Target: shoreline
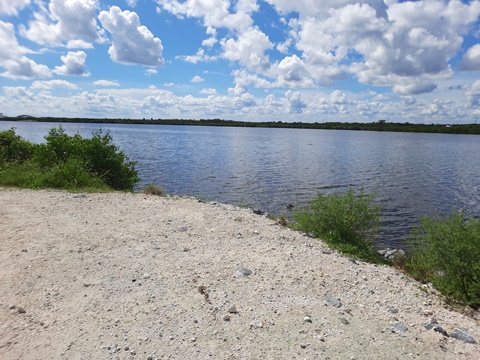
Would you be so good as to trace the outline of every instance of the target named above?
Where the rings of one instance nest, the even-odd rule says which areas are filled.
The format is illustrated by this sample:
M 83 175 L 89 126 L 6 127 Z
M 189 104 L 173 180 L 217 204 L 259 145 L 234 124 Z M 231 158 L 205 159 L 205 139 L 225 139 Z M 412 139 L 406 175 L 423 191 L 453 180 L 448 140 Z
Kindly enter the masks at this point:
M 160 197 L 130 193 L 80 194 L 55 191 L 32 191 L 0 187 L 0 260 L 2 267 L 0 274 L 0 357 L 12 359 L 98 359 L 102 358 L 151 359 L 290 359 L 294 358 L 365 359 L 415 358 L 420 359 L 480 359 L 480 346 L 453 338 L 456 329 L 464 329 L 476 342 L 480 341 L 480 313 L 474 312 L 468 315 L 450 309 L 434 291 L 387 266 L 378 266 L 346 258 L 331 250 L 320 241 L 283 227 L 249 209 L 223 204 L 201 202 L 192 198 Z

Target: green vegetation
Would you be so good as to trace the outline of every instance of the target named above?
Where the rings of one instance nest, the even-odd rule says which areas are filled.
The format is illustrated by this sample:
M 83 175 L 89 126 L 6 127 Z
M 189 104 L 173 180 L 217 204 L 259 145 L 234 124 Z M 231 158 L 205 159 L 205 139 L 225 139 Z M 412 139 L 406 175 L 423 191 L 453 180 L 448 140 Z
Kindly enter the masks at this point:
M 455 212 L 450 216 L 424 217 L 420 219 L 421 226 L 415 228 L 407 242 L 409 250 L 406 258 L 394 259 L 392 265 L 400 268 L 419 281 L 430 283 L 439 291 L 449 299 L 476 308 L 480 308 L 480 220 L 461 212 Z M 332 247 L 347 255 L 371 262 L 383 262 L 373 246 L 378 229 L 381 206 L 373 204 L 374 195 L 365 195 L 362 190 L 357 196 L 352 189 L 345 193 L 325 195 L 320 194 L 304 208 L 297 210 L 294 214 L 295 223 L 289 226 L 321 239 Z
M 406 260 L 405 266 L 408 273 L 415 278 L 426 283 L 430 282 L 438 290 L 449 298 L 477 308 L 480 307 L 480 219 L 473 219 L 470 215 L 466 215 L 462 212 L 455 212 L 450 216 L 423 217 L 420 221 L 422 225 L 414 229 L 407 242 L 410 250 Z
M 163 189 L 162 189 L 158 186 L 153 184 L 149 184 L 142 189 L 143 194 L 150 195 L 160 196 L 164 196 L 165 193 Z
M 319 193 L 315 199 L 304 208 L 295 211 L 293 216 L 296 222 L 293 227 L 298 230 L 322 239 L 332 247 L 346 254 L 368 261 L 381 262 L 382 258 L 376 251 L 374 247 L 375 236 L 378 232 L 380 217 L 381 206 L 373 203 L 374 195 L 364 195 L 363 189 L 357 196 L 352 189 L 343 194 L 332 194 L 326 195 Z
M 117 190 L 132 191 L 134 186 L 139 180 L 134 162 L 129 161 L 126 155 L 115 146 L 109 133 L 103 134 L 101 130 L 94 132 L 91 138 L 84 138 L 77 134 L 69 137 L 60 125 L 59 129 L 53 128 L 45 138 L 46 142 L 42 144 L 33 144 L 16 135 L 14 129 L 0 132 L 0 184 L 28 188 L 53 188 L 80 191 L 78 190 L 100 191 Z
M 9 130 L 0 132 L 0 165 L 3 163 L 11 163 L 13 162 L 22 163 L 27 160 L 33 155 L 34 145 L 27 141 L 22 139 L 21 137 L 16 134 L 14 128 Z
M 443 133 L 448 134 L 480 134 L 480 124 L 458 124 L 454 125 L 436 124 L 428 124 L 394 123 L 383 120 L 376 122 L 363 123 L 355 122 L 350 123 L 336 122 L 318 122 L 312 123 L 272 121 L 247 122 L 231 120 L 213 119 L 204 119 L 198 120 L 186 119 L 129 119 L 67 118 L 45 117 L 40 118 L 25 116 L 18 118 L 4 118 L 0 120 L 9 121 L 26 121 L 49 122 L 76 123 L 125 124 L 173 125 L 206 126 L 251 127 L 276 128 L 290 128 L 313 129 L 336 130 L 388 131 L 393 132 Z

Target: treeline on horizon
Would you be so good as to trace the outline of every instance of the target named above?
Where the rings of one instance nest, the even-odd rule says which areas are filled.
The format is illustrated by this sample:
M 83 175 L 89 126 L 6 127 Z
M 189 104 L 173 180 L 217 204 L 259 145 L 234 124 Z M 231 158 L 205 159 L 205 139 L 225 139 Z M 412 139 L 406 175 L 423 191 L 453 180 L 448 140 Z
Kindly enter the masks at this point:
M 361 123 L 357 122 L 351 123 L 337 122 L 313 123 L 272 121 L 266 122 L 251 122 L 217 119 L 202 119 L 198 120 L 188 119 L 145 119 L 83 118 L 34 117 L 26 116 L 20 116 L 18 117 L 5 117 L 0 120 L 9 121 L 22 121 L 76 123 L 122 124 L 176 125 L 203 126 L 251 127 L 272 128 L 288 128 L 311 129 L 336 130 L 352 130 L 402 132 L 433 133 L 458 134 L 471 134 L 480 135 L 480 124 L 458 124 L 454 125 L 432 124 L 393 123 L 382 120 L 370 123 Z

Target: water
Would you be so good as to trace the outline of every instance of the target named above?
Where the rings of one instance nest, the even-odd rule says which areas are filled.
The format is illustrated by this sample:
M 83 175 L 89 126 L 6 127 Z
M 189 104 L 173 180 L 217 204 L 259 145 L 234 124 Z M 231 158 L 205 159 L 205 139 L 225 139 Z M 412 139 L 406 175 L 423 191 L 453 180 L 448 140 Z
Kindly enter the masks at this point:
M 63 124 L 68 134 L 79 132 L 82 136 L 90 136 L 92 131 L 101 127 L 110 130 L 114 141 L 131 159 L 138 162 L 136 167 L 142 180 L 136 190 L 149 183 L 158 184 L 171 194 L 190 195 L 227 203 L 258 208 L 277 215 L 291 215 L 287 205 L 302 206 L 319 192 L 328 193 L 362 188 L 368 193 L 376 192 L 376 200 L 384 206 L 379 244 L 383 246 L 404 247 L 403 239 L 418 222 L 418 217 L 437 213 L 448 214 L 454 209 L 464 209 L 476 217 L 480 217 L 480 136 L 466 135 L 363 132 L 324 130 L 170 126 L 156 125 L 78 124 Z M 16 127 L 16 133 L 33 142 L 42 142 L 49 129 L 59 124 L 23 122 L 0 122 L 0 130 Z

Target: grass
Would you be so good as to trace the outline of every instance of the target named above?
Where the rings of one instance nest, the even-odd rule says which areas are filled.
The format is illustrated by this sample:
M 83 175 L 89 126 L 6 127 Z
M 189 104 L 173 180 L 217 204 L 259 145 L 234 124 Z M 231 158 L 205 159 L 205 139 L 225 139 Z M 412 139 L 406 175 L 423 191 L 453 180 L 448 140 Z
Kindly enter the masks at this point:
M 142 189 L 142 193 L 147 195 L 164 196 L 165 194 L 164 190 L 162 189 L 158 186 L 153 184 L 149 184 Z

